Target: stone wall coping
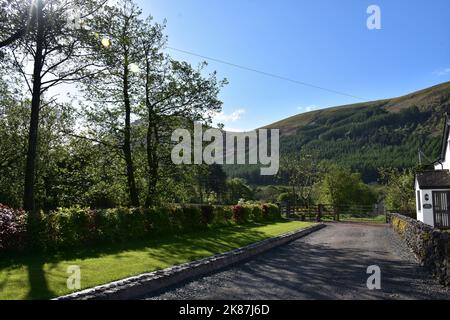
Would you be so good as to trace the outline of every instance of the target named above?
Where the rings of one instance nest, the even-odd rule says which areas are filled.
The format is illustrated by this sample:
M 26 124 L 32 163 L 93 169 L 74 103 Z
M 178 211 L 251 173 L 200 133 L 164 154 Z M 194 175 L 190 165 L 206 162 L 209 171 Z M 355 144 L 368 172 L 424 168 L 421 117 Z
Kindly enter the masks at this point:
M 450 233 L 431 226 L 426 224 L 421 221 L 396 213 L 387 213 L 388 216 L 396 217 L 412 224 L 417 226 L 421 229 L 427 231 L 431 233 L 439 234 L 443 237 L 450 239 Z

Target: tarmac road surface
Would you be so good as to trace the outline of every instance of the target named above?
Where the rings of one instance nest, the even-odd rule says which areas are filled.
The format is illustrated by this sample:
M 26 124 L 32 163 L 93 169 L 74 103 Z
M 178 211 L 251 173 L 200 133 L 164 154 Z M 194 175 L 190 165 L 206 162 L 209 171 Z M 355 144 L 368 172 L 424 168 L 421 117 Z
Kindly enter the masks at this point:
M 267 252 L 251 260 L 213 274 L 205 276 L 158 293 L 144 297 L 144 299 L 181 300 L 189 299 L 198 300 L 224 299 L 229 300 L 252 300 L 281 299 L 285 300 L 336 299 L 450 299 L 450 291 L 439 284 L 418 264 L 410 251 L 389 226 L 345 223 L 329 223 L 327 227 L 304 238 Z M 381 271 L 381 290 L 368 290 L 367 281 L 371 274 L 367 274 L 367 268 L 374 265 L 379 266 Z

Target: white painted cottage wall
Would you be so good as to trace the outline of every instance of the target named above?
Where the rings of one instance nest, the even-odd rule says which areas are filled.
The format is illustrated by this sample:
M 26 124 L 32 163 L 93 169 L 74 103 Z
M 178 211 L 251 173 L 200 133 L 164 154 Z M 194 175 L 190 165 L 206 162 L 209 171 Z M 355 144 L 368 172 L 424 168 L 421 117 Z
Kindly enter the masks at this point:
M 417 180 L 416 178 L 415 186 L 416 204 L 417 220 L 424 222 L 423 210 L 422 206 L 423 202 L 423 192 L 420 190 L 419 185 Z M 419 200 L 420 198 L 420 202 Z
M 416 204 L 417 220 L 422 222 L 433 227 L 434 227 L 434 223 L 433 202 L 433 194 L 431 194 L 435 191 L 450 191 L 448 190 L 419 190 L 419 186 L 417 178 L 415 184 L 416 200 Z M 424 206 L 425 204 L 431 205 L 431 209 L 425 209 Z M 419 191 L 420 202 L 421 204 L 421 208 L 419 208 L 419 204 L 418 191 Z M 428 201 L 425 200 L 426 196 L 428 196 Z
M 423 220 L 421 220 L 421 221 L 430 226 L 434 227 L 434 220 L 433 207 L 432 192 L 438 190 L 423 190 L 421 191 L 422 205 L 422 210 Z M 427 204 L 431 205 L 431 209 L 427 209 L 423 208 L 423 204 L 424 205 Z M 426 201 L 425 202 L 425 198 L 427 194 L 429 199 L 430 200 Z

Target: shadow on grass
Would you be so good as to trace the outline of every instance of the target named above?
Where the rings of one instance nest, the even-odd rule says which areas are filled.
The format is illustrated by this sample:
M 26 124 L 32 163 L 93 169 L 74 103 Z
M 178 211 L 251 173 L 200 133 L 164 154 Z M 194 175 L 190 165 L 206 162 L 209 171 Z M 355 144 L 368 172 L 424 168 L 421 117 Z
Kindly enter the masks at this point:
M 47 262 L 46 256 L 40 257 L 38 254 L 26 257 L 21 257 L 5 259 L 1 258 L 0 269 L 0 292 L 7 290 L 9 281 L 17 281 L 17 279 L 12 279 L 12 275 L 18 276 L 12 271 L 16 268 L 24 267 L 28 283 L 27 292 L 25 292 L 23 296 L 12 296 L 11 299 L 48 299 L 55 296 L 55 293 L 49 289 L 44 267 Z
M 220 230 L 212 230 L 199 234 L 193 234 L 185 236 L 178 236 L 171 239 L 173 241 L 160 242 L 159 246 L 162 250 L 158 252 L 150 252 L 150 256 L 164 262 L 167 256 L 174 257 L 182 257 L 194 260 L 231 250 L 266 239 L 269 236 L 265 233 L 252 230 L 249 225 L 244 227 L 240 227 L 224 228 Z M 252 225 L 255 227 L 260 225 Z
M 32 260 L 27 266 L 28 277 L 29 283 L 29 291 L 27 295 L 26 299 L 32 300 L 39 299 L 49 299 L 57 295 L 49 289 L 44 269 L 44 266 L 46 262 L 45 259 L 37 257 L 37 259 Z
M 0 262 L 0 272 L 7 276 L 0 282 L 0 288 L 4 287 L 8 279 L 8 272 L 22 266 L 26 268 L 29 282 L 29 290 L 26 299 L 47 299 L 57 295 L 50 290 L 44 266 L 50 264 L 56 265 L 60 262 L 68 260 L 98 258 L 108 255 L 112 255 L 118 260 L 126 251 L 143 250 L 148 249 L 150 257 L 158 260 L 168 265 L 181 263 L 187 260 L 194 260 L 230 250 L 263 240 L 270 235 L 253 228 L 271 225 L 275 223 L 289 223 L 289 221 L 283 220 L 266 223 L 256 223 L 209 228 L 205 230 L 183 234 L 173 234 L 136 241 L 128 241 L 110 245 L 97 245 L 84 248 L 70 249 L 56 253 L 37 252 L 24 254 L 18 254 L 1 257 Z

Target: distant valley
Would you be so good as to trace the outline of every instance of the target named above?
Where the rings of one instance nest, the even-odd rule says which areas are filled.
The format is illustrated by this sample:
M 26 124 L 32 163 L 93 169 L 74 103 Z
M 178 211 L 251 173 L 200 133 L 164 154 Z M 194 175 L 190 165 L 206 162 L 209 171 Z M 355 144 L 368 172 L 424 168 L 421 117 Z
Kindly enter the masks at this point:
M 281 130 L 280 152 L 285 155 L 294 152 L 299 152 L 304 148 L 311 150 L 315 150 L 321 160 L 328 160 L 343 166 L 349 167 L 354 171 L 360 172 L 366 182 L 377 182 L 379 168 L 391 167 L 396 168 L 411 168 L 418 165 L 418 150 L 420 149 L 428 159 L 434 160 L 438 155 L 444 122 L 444 114 L 450 111 L 450 81 L 442 84 L 403 96 L 396 98 L 349 105 L 314 111 L 297 115 L 264 127 Z M 245 167 L 231 166 L 225 168 L 229 175 L 245 178 L 249 183 L 262 184 L 270 182 L 259 176 L 257 168 L 249 166 Z

